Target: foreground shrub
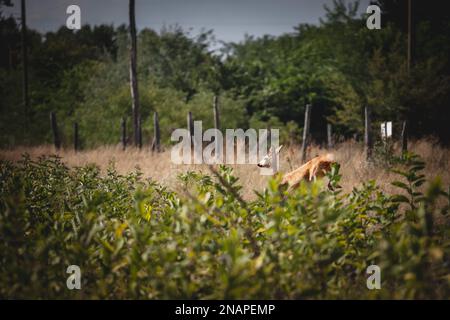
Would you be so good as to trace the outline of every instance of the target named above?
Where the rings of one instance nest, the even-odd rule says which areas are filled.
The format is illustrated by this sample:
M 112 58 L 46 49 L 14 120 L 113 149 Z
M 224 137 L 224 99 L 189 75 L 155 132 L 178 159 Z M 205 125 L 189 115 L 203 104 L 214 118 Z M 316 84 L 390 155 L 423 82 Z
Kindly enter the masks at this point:
M 414 156 L 408 155 L 397 170 L 402 179 L 392 183 L 401 189 L 398 195 L 385 195 L 373 180 L 344 195 L 339 188 L 339 167 L 335 166 L 329 176 L 333 191 L 327 190 L 321 181 L 302 185 L 292 193 L 287 193 L 278 176 L 269 181 L 267 189 L 254 201 L 243 201 L 238 180 L 229 167 L 211 168 L 211 176 L 190 172 L 179 176 L 180 183 L 186 187 L 184 193 L 177 194 L 134 172 L 126 176 L 118 175 L 113 165 L 103 174 L 94 166 L 69 169 L 57 157 L 48 157 L 33 161 L 27 157 L 17 164 L 2 161 L 0 170 L 0 298 L 118 298 L 157 299 L 178 298 L 244 299 L 351 298 L 448 298 L 450 293 L 449 248 L 447 215 L 449 194 L 442 189 L 439 180 L 432 180 L 423 194 L 417 190 L 425 182 L 420 173 L 424 165 Z M 82 273 L 82 290 L 68 290 L 66 285 L 68 265 L 78 265 Z M 374 264 L 381 267 L 381 290 L 368 290 L 366 268 Z

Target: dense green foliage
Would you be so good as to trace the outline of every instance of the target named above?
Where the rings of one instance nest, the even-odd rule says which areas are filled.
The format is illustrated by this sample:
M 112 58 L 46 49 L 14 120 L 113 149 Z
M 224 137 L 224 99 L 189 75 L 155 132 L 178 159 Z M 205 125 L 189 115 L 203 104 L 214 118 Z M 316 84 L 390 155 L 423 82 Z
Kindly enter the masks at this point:
M 104 176 L 96 166 L 69 169 L 58 158 L 48 157 L 33 161 L 26 157 L 18 164 L 1 162 L 0 170 L 0 298 L 283 298 L 448 298 L 450 294 L 450 244 L 447 224 L 438 219 L 448 214 L 450 197 L 438 180 L 428 181 L 425 194 L 417 190 L 426 181 L 420 173 L 424 165 L 416 156 L 409 156 L 398 165 L 399 181 L 393 183 L 406 192 L 390 195 L 383 193 L 373 180 L 354 188 L 350 194 L 343 194 L 339 186 L 339 167 L 335 166 L 328 177 L 334 190 L 328 192 L 321 181 L 302 185 L 289 195 L 277 177 L 269 181 L 268 188 L 251 202 L 241 199 L 239 182 L 228 167 L 213 168 L 211 176 L 190 172 L 180 175 L 180 183 L 191 186 L 185 194 L 177 194 L 151 181 L 143 180 L 138 171 L 125 176 L 118 175 L 112 164 Z M 83 288 L 71 291 L 66 288 L 66 268 L 73 264 L 81 266 Z M 368 290 L 366 286 L 366 268 L 373 263 L 381 267 L 381 290 Z
M 239 181 L 228 167 L 212 168 L 210 176 L 190 171 L 179 176 L 179 182 L 187 191 L 179 194 L 143 177 L 139 171 L 122 176 L 111 166 L 103 175 L 95 165 L 69 169 L 58 157 L 44 157 L 34 161 L 26 155 L 20 163 L 0 162 L 0 298 L 278 298 L 448 298 L 450 294 L 450 248 L 448 219 L 450 189 L 444 189 L 439 180 L 423 176 L 424 162 L 410 153 L 397 160 L 385 145 L 377 151 L 372 165 L 396 166 L 398 194 L 385 194 L 374 180 L 355 187 L 348 195 L 339 188 L 339 166 L 328 175 L 333 190 L 326 189 L 323 180 L 301 186 L 289 194 L 277 176 L 269 181 L 267 189 L 252 200 L 241 199 Z M 432 0 L 416 6 L 414 60 L 409 72 L 406 61 L 405 1 L 379 1 L 383 11 L 381 30 L 367 30 L 365 16 L 358 16 L 357 3 L 334 2 L 334 8 L 325 8 L 325 16 L 318 25 L 300 24 L 290 33 L 279 36 L 247 37 L 240 43 L 224 43 L 219 51 L 210 51 L 216 44 L 211 30 L 194 36 L 177 26 L 158 31 L 143 29 L 138 34 L 138 73 L 144 144 L 152 139 L 152 113 L 158 110 L 163 142 L 168 144 L 172 130 L 186 125 L 186 113 L 192 110 L 195 120 L 203 120 L 204 128 L 212 126 L 212 100 L 218 94 L 222 128 L 281 128 L 281 142 L 299 139 L 305 104 L 313 104 L 311 127 L 314 138 L 320 140 L 325 132 L 325 122 L 333 122 L 335 133 L 345 136 L 362 134 L 362 110 L 366 104 L 374 109 L 374 122 L 409 120 L 410 136 L 436 135 L 443 141 L 449 142 L 450 68 L 450 14 Z M 77 32 L 64 28 L 44 34 L 28 29 L 29 80 L 31 108 L 27 114 L 22 103 L 22 73 L 20 23 L 13 18 L 2 15 L 2 6 L 11 4 L 10 0 L 0 0 L 0 147 L 50 142 L 49 112 L 55 110 L 64 144 L 70 143 L 72 122 L 79 122 L 82 147 L 119 143 L 121 118 L 125 117 L 130 128 L 131 104 L 129 81 L 129 34 L 126 26 L 85 26 Z M 66 289 L 67 266 L 80 265 L 82 273 L 82 291 Z M 381 290 L 367 290 L 366 267 L 375 264 L 381 267 Z
M 212 32 L 208 31 L 194 36 L 176 26 L 163 29 L 159 33 L 149 29 L 140 30 L 138 37 L 138 73 L 145 144 L 152 139 L 152 111 L 159 111 L 163 141 L 168 142 L 172 129 L 186 126 L 185 115 L 191 109 L 195 118 L 204 120 L 206 126 L 212 126 L 212 96 L 219 94 L 222 128 L 275 127 L 283 129 L 283 139 L 298 139 L 306 103 L 314 105 L 311 126 L 314 138 L 320 140 L 324 135 L 326 121 L 335 124 L 335 133 L 345 136 L 362 133 L 363 106 L 373 106 L 375 122 L 393 120 L 395 125 L 404 120 L 409 120 L 411 135 L 432 134 L 447 142 L 449 137 L 450 72 L 448 54 L 450 46 L 449 14 L 440 3 L 415 4 L 415 53 L 411 72 L 407 73 L 404 1 L 377 1 L 383 9 L 382 30 L 367 30 L 365 16 L 357 16 L 357 3 L 334 2 L 334 7 L 326 9 L 325 16 L 318 25 L 301 24 L 290 33 L 279 36 L 248 37 L 240 43 L 225 43 L 215 54 L 210 49 L 216 45 Z M 50 141 L 51 135 L 48 117 L 50 111 L 56 111 L 64 142 L 70 143 L 72 122 L 79 122 L 84 147 L 119 142 L 120 118 L 126 117 L 130 125 L 131 105 L 128 70 L 129 58 L 129 36 L 126 26 L 85 26 L 76 33 L 64 27 L 44 35 L 28 30 L 31 110 L 25 114 L 21 96 L 22 67 L 19 23 L 0 14 L 0 145 L 7 146 L 25 143 L 38 144 Z

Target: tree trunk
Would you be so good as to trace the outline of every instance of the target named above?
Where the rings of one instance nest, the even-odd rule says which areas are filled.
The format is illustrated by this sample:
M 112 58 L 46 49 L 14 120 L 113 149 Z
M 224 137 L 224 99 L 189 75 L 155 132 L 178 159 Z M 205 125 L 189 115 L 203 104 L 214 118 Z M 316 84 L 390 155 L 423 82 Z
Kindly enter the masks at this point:
M 137 72 L 137 44 L 136 33 L 135 10 L 135 0 L 129 0 L 129 9 L 130 31 L 131 44 L 130 53 L 130 82 L 132 103 L 133 123 L 134 145 L 138 147 L 141 147 L 140 141 L 141 133 L 140 109 L 138 87 Z
M 413 19 L 412 0 L 408 0 L 408 38 L 407 45 L 408 49 L 407 56 L 407 64 L 408 74 L 410 74 L 410 72 L 411 68 L 414 63 L 415 32 L 413 21 Z
M 22 52 L 22 56 L 23 78 L 23 95 L 24 117 L 24 123 L 25 135 L 28 131 L 29 115 L 29 105 L 28 82 L 28 65 L 27 44 L 26 7 L 25 0 L 21 0 L 21 38 L 22 46 L 21 44 Z

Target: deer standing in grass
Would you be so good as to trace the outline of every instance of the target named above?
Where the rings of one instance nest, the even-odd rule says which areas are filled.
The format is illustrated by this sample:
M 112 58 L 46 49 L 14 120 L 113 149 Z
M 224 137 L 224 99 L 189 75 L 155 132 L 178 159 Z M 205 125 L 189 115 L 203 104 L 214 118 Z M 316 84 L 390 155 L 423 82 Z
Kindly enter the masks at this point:
M 303 180 L 308 181 L 312 181 L 324 176 L 331 171 L 332 166 L 335 162 L 334 156 L 331 152 L 320 156 L 317 156 L 304 164 L 298 168 L 288 173 L 283 175 L 281 184 L 287 184 L 290 190 L 291 190 L 299 186 L 300 182 Z M 274 160 L 281 150 L 282 146 L 279 146 L 274 153 L 274 148 L 272 147 L 267 155 L 258 163 L 258 167 L 267 168 L 271 168 Z M 330 189 L 330 184 L 328 186 Z

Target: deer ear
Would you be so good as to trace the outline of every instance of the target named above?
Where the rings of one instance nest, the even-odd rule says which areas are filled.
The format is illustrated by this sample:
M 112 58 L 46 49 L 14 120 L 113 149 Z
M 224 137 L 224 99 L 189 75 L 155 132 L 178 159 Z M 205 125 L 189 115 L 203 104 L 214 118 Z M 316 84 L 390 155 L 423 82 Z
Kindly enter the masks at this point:
M 279 153 L 281 149 L 283 146 L 284 145 L 281 145 L 277 148 L 276 153 Z

